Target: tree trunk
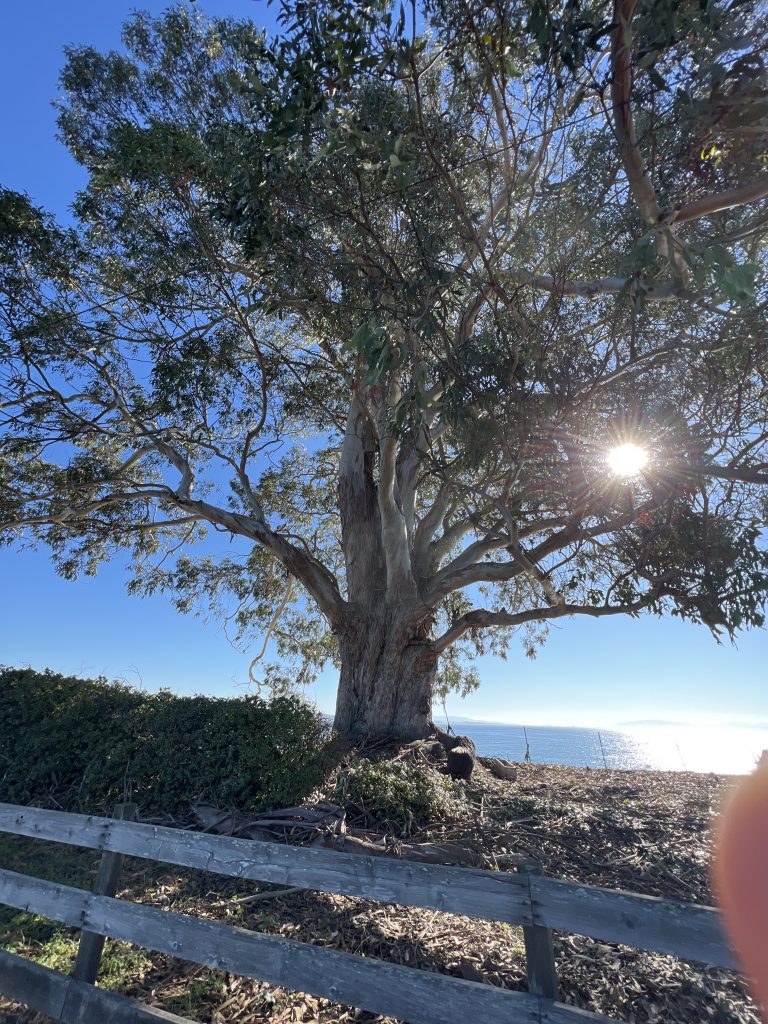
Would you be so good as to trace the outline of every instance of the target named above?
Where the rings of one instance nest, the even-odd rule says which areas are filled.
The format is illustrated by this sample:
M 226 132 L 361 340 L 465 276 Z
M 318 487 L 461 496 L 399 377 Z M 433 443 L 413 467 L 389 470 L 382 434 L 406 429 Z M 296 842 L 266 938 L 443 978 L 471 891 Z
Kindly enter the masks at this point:
M 349 742 L 388 740 L 409 741 L 427 736 L 431 730 L 431 707 L 438 658 L 423 634 L 400 625 L 394 610 L 385 607 L 369 617 L 361 620 L 357 628 L 347 629 L 339 639 L 341 666 L 334 729 Z
M 336 626 L 341 666 L 334 727 L 350 743 L 390 739 L 407 741 L 428 736 L 431 730 L 431 707 L 438 659 L 427 636 L 431 623 L 427 608 L 419 603 L 410 553 L 418 462 L 413 458 L 397 466 L 395 440 L 386 428 L 385 417 L 376 429 L 371 413 L 352 396 L 340 462 L 339 495 L 348 615 Z

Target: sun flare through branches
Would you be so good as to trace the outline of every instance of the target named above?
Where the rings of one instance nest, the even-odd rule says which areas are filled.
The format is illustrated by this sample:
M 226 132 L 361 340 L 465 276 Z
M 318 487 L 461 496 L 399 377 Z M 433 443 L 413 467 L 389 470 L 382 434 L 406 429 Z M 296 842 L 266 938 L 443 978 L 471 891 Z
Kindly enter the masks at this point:
M 614 447 L 609 450 L 607 456 L 607 462 L 611 471 L 616 475 L 628 478 L 636 476 L 647 466 L 649 459 L 648 451 L 634 443 L 629 442 Z

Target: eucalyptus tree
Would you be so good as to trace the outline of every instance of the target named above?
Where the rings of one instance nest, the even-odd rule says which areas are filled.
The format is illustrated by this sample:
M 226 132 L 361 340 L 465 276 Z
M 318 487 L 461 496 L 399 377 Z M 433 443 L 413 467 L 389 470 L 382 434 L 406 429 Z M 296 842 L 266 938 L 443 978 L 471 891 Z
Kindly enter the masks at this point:
M 89 572 L 121 548 L 132 552 L 135 591 L 169 590 L 181 610 L 210 604 L 227 612 L 259 663 L 274 646 L 283 667 L 253 668 L 272 684 L 307 679 L 328 659 L 340 666 L 336 727 L 348 738 L 425 735 L 436 691 L 475 685 L 470 658 L 483 650 L 503 655 L 516 633 L 531 654 L 553 618 L 671 613 L 729 632 L 763 623 L 768 561 L 761 543 L 768 469 L 765 248 L 768 219 L 766 15 L 758 0 L 586 0 L 583 4 L 528 0 L 430 0 L 392 14 L 388 2 L 284 3 L 281 34 L 271 40 L 251 24 L 206 18 L 177 6 L 159 20 L 138 14 L 125 27 L 122 53 L 69 50 L 62 80 L 60 135 L 89 176 L 68 226 L 60 226 L 20 193 L 2 192 L 0 523 L 8 544 L 48 544 L 61 573 Z M 235 538 L 230 551 L 200 540 L 206 530 Z

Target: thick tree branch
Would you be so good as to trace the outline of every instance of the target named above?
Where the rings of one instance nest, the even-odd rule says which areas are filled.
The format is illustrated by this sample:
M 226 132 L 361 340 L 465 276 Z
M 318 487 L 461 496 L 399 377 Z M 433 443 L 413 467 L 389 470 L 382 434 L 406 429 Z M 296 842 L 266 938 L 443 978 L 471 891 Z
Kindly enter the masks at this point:
M 509 269 L 499 273 L 499 280 L 507 280 L 542 291 L 564 296 L 571 296 L 592 299 L 607 295 L 629 291 L 640 286 L 634 278 L 617 276 L 587 280 L 569 280 L 548 275 L 538 275 L 518 269 Z M 666 302 L 682 299 L 695 299 L 696 295 L 686 288 L 671 283 L 663 285 L 643 286 L 642 293 L 645 301 Z
M 510 537 L 507 549 L 517 563 L 523 567 L 530 576 L 538 582 L 551 606 L 559 606 L 564 604 L 564 599 L 555 586 L 549 576 L 539 565 L 532 561 L 529 554 L 521 544 L 517 527 L 513 517 L 505 506 L 501 505 L 500 510 L 504 517 Z
M 528 572 L 532 572 L 534 576 L 540 571 L 539 563 L 547 556 L 572 544 L 593 540 L 629 525 L 643 512 L 652 511 L 655 506 L 654 502 L 646 502 L 638 508 L 615 517 L 609 521 L 585 528 L 580 517 L 575 517 L 566 525 L 526 552 L 522 561 L 515 558 L 507 562 L 478 561 L 454 571 L 451 565 L 445 567 L 432 578 L 426 586 L 422 598 L 425 604 L 434 607 L 450 593 L 476 583 L 491 583 L 506 582 Z M 552 597 L 557 593 L 553 590 Z
M 425 589 L 422 598 L 425 604 L 435 608 L 448 594 L 476 583 L 493 583 L 506 582 L 526 572 L 525 568 L 517 562 L 497 562 L 481 561 L 450 572 L 441 571 L 433 578 Z
M 103 508 L 136 502 L 154 500 L 160 505 L 179 509 L 195 520 L 204 520 L 233 534 L 247 538 L 269 550 L 308 590 L 332 626 L 340 625 L 346 620 L 348 608 L 339 591 L 337 583 L 332 573 L 307 551 L 291 543 L 278 533 L 272 530 L 265 521 L 221 508 L 209 502 L 192 498 L 180 490 L 176 491 L 164 486 L 149 485 L 130 491 L 112 492 L 78 504 L 73 503 L 59 512 L 49 515 L 22 517 L 10 522 L 0 523 L 0 533 L 29 527 L 51 525 L 72 528 Z
M 416 525 L 416 506 L 422 460 L 422 456 L 428 449 L 430 438 L 428 426 L 420 425 L 415 431 L 415 436 L 409 433 L 401 439 L 396 465 L 396 480 L 401 510 L 404 517 L 409 547 L 413 548 Z
M 338 496 L 341 525 L 341 541 L 345 559 L 347 594 L 351 602 L 364 601 L 370 589 L 372 579 L 383 582 L 386 572 L 382 545 L 381 522 L 376 484 L 373 471 L 377 448 L 371 416 L 362 407 L 360 398 L 354 394 L 351 398 L 339 465 Z
M 611 94 L 613 111 L 614 129 L 619 146 L 620 154 L 629 185 L 645 223 L 650 226 L 656 226 L 660 220 L 661 214 L 654 189 L 638 148 L 631 103 L 632 81 L 631 57 L 632 51 L 632 36 L 631 25 L 637 5 L 637 0 L 616 0 L 614 7 L 614 28 L 611 52 L 612 71 Z
M 729 481 L 760 485 L 768 485 L 768 467 L 764 463 L 758 467 L 753 467 L 740 465 L 722 466 L 715 464 L 706 464 L 691 471 L 691 477 L 697 477 L 702 476 Z
M 475 529 L 475 524 L 468 517 L 454 521 L 450 526 L 443 525 L 443 533 L 429 547 L 429 565 L 433 567 L 438 566 L 443 559 L 469 534 Z M 445 572 L 448 567 L 444 566 L 441 572 Z
M 212 523 L 223 527 L 231 533 L 250 538 L 270 551 L 308 590 L 332 626 L 341 625 L 346 619 L 348 606 L 341 596 L 336 579 L 326 567 L 307 551 L 291 543 L 280 534 L 270 528 L 265 521 L 226 510 L 205 501 L 188 498 L 172 491 L 169 495 L 169 501 L 185 511 L 196 513 Z
M 448 565 L 444 566 L 443 571 L 447 573 L 452 573 L 477 563 L 481 559 L 492 552 L 508 546 L 510 541 L 507 535 L 502 536 L 492 530 L 484 537 L 471 543 L 454 558 Z
M 435 499 L 416 527 L 413 538 L 413 563 L 418 573 L 425 572 L 430 543 L 451 503 L 452 488 L 447 484 L 443 482 Z
M 390 597 L 415 594 L 415 583 L 412 576 L 408 538 L 405 519 L 395 500 L 397 445 L 397 439 L 391 435 L 382 437 L 379 447 L 379 473 L 378 494 L 383 547 L 386 561 L 387 581 L 387 592 Z
M 640 600 L 626 605 L 610 606 L 573 605 L 564 603 L 549 607 L 529 609 L 516 613 L 510 613 L 505 610 L 496 612 L 484 609 L 475 609 L 463 615 L 443 634 L 433 642 L 432 649 L 438 654 L 443 652 L 471 629 L 495 627 L 515 627 L 533 621 L 543 621 L 567 616 L 582 615 L 593 617 L 601 617 L 620 614 L 636 614 L 648 605 L 652 597 L 648 596 Z
M 695 220 L 716 213 L 768 197 L 768 176 L 764 176 L 756 180 L 728 191 L 700 199 L 684 206 L 675 209 L 669 218 L 665 218 L 669 224 L 676 224 Z

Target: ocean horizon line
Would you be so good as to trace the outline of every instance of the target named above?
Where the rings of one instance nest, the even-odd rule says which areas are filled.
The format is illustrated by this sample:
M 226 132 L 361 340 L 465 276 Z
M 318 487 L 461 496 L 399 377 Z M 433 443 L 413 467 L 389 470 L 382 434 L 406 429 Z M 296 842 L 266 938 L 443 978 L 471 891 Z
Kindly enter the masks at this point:
M 494 727 L 516 727 L 522 729 L 540 729 L 591 730 L 601 732 L 619 732 L 639 728 L 677 728 L 711 730 L 742 729 L 759 731 L 768 730 L 768 720 L 760 719 L 749 720 L 741 719 L 718 720 L 712 719 L 637 719 L 598 724 L 571 723 L 497 719 L 482 718 L 465 715 L 446 715 L 442 712 L 433 716 L 433 721 L 439 725 L 441 720 L 451 727 L 455 724 L 466 725 L 486 725 Z M 332 721 L 335 713 L 318 709 L 323 716 Z

